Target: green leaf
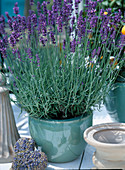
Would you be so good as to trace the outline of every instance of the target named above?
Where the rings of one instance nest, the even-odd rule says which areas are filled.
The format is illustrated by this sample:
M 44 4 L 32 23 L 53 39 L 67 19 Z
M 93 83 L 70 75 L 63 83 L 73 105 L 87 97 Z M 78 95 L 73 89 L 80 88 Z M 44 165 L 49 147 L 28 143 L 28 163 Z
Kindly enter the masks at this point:
M 107 1 L 105 1 L 101 3 L 105 6 L 108 6 L 109 4 L 109 2 Z
M 120 1 L 116 1 L 116 3 L 119 7 L 120 6 L 122 5 Z

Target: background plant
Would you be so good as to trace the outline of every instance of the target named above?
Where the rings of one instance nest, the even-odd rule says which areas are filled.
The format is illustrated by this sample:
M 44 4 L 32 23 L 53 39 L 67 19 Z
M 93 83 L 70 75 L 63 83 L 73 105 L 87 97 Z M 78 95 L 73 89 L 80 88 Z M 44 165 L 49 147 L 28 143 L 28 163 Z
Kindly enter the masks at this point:
M 117 12 L 119 8 L 122 12 L 123 17 L 124 15 L 125 9 L 124 11 L 125 7 L 125 0 L 103 0 L 102 5 L 102 6 L 104 9 L 111 8 L 112 8 L 112 11 L 116 11 Z
M 121 19 L 121 11 L 111 16 L 109 10 L 106 16 L 103 9 L 97 16 L 96 10 L 97 2 L 91 1 L 86 2 L 87 15 L 84 19 L 82 10 L 79 14 L 78 11 L 78 5 L 81 1 L 75 1 L 75 9 L 73 9 L 72 0 L 66 0 L 63 2 L 59 0 L 54 0 L 53 3 L 52 10 L 48 10 L 47 6 L 49 2 L 37 3 L 37 16 L 33 10 L 30 10 L 28 18 L 19 16 L 18 4 L 16 3 L 14 8 L 14 12 L 18 16 L 11 18 L 7 12 L 8 24 L 11 31 L 9 35 L 5 32 L 5 21 L 3 15 L 1 18 L 0 31 L 4 36 L 3 40 L 0 40 L 0 49 L 8 64 L 10 72 L 14 78 L 14 82 L 10 80 L 10 88 L 15 95 L 17 100 L 16 103 L 20 103 L 22 108 L 26 110 L 30 115 L 37 118 L 56 119 L 65 119 L 75 117 L 80 115 L 85 116 L 92 113 L 92 107 L 97 105 L 109 91 L 113 82 L 114 82 L 124 60 L 120 60 L 120 56 L 123 50 L 125 42 L 125 37 L 121 33 L 121 37 L 118 36 L 122 29 L 118 26 Z M 109 58 L 113 55 L 113 61 Z M 31 1 L 31 5 L 33 5 L 33 1 Z
M 35 13 L 37 13 L 37 3 L 41 2 L 39 3 L 41 4 L 45 1 L 43 0 L 34 0 L 34 2 L 31 8 L 33 10 L 34 10 Z M 48 1 L 51 3 L 47 4 L 47 9 L 50 10 L 52 9 L 53 1 L 53 0 Z

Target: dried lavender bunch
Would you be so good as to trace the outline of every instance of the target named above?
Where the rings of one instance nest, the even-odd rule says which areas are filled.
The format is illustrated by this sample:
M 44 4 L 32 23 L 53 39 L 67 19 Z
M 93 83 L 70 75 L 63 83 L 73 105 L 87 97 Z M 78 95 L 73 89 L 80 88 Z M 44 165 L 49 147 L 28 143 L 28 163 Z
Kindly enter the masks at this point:
M 12 168 L 10 169 L 17 170 L 21 170 L 25 169 L 34 170 L 44 170 L 47 166 L 47 156 L 42 152 L 38 150 L 35 150 L 35 141 L 33 139 L 27 138 L 21 138 L 15 143 L 14 148 L 15 153 L 12 165 Z
M 21 170 L 25 169 L 32 170 L 45 170 L 45 169 L 47 166 L 47 157 L 44 152 L 38 151 L 40 150 L 36 150 L 34 151 L 30 151 L 29 153 L 23 152 L 20 153 L 20 152 L 17 153 L 14 158 L 12 165 L 12 169 L 15 170 Z
M 24 138 L 26 137 L 22 138 L 24 137 L 21 138 L 16 142 L 14 146 L 14 150 L 15 154 L 19 152 L 23 152 L 21 151 L 25 152 L 23 151 L 27 152 L 34 151 L 35 147 L 35 141 L 31 138 Z
M 16 96 L 17 100 L 16 102 L 21 104 L 22 108 L 26 110 L 29 114 L 29 115 L 37 118 L 54 119 L 66 119 L 76 117 L 81 115 L 85 116 L 92 113 L 92 108 L 94 107 L 103 99 L 110 89 L 112 84 L 115 80 L 124 61 L 125 35 L 121 34 L 121 23 L 122 18 L 120 9 L 117 13 L 113 13 L 110 9 L 105 10 L 101 9 L 99 15 L 96 11 L 96 6 L 102 2 L 99 1 L 86 0 L 86 11 L 87 15 L 83 17 L 83 11 L 78 12 L 78 5 L 81 0 L 75 0 L 75 5 L 74 9 L 72 0 L 66 0 L 62 1 L 58 0 L 53 0 L 52 10 L 48 10 L 47 7 L 48 2 L 45 1 L 41 4 L 37 1 L 37 14 L 32 10 L 29 11 L 29 15 L 27 18 L 18 14 L 14 17 L 10 17 L 8 13 L 6 13 L 10 30 L 9 36 L 5 30 L 5 21 L 3 15 L 1 18 L 0 30 L 3 35 L 3 39 L 0 40 L 0 49 L 8 65 L 8 69 L 9 69 L 14 78 L 14 82 L 10 81 L 11 86 L 10 88 Z M 14 11 L 17 13 L 18 9 L 15 10 L 18 7 L 16 3 Z

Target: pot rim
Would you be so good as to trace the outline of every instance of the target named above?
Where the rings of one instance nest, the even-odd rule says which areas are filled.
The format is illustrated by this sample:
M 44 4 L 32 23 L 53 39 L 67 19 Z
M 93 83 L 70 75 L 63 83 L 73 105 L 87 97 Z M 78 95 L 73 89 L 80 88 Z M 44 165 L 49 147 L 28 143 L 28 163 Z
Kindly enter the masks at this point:
M 94 138 L 94 134 L 95 134 L 103 130 L 122 130 L 122 131 L 124 130 L 125 132 L 125 123 L 118 123 L 115 122 L 111 123 L 104 123 L 96 125 L 90 127 L 85 130 L 83 136 L 86 142 L 91 145 L 95 147 L 96 148 L 104 149 L 108 148 L 107 149 L 111 148 L 114 149 L 121 148 L 125 147 L 125 143 L 113 144 L 115 143 L 104 143 L 99 141 Z
M 58 124 L 59 123 L 69 123 L 70 122 L 71 123 L 75 121 L 75 122 L 79 121 L 78 122 L 82 120 L 86 120 L 87 119 L 93 115 L 93 113 L 90 114 L 82 118 L 82 116 L 80 116 L 73 118 L 61 120 L 55 119 L 41 119 L 35 118 L 29 115 L 29 118 L 34 119 L 37 121 L 40 121 L 48 123 L 53 123 L 53 122 Z

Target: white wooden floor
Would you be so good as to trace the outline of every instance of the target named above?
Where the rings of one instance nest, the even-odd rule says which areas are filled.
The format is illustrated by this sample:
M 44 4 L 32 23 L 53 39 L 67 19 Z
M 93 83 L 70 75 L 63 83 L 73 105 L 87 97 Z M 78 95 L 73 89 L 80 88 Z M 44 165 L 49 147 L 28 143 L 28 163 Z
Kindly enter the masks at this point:
M 87 145 L 84 155 L 82 155 L 76 160 L 68 163 L 58 164 L 52 163 L 48 163 L 48 165 L 47 170 L 53 170 L 66 169 L 70 169 L 74 170 L 79 169 L 89 169 L 93 167 L 94 166 L 92 162 L 92 156 L 95 150 L 96 149 L 89 145 Z M 29 134 L 28 123 L 28 119 L 27 114 L 25 111 L 19 118 L 20 108 L 14 105 L 15 104 L 11 102 L 13 109 L 15 117 L 17 127 L 21 137 L 27 137 L 31 134 Z M 93 125 L 108 122 L 115 122 L 116 120 L 116 119 L 111 117 L 107 112 L 104 105 L 101 109 L 100 111 L 96 110 L 94 111 L 93 120 Z M 11 163 L 7 163 L 9 164 L 0 164 L 0 170 L 9 170 L 11 166 Z M 12 98 L 15 98 L 13 97 L 15 96 L 11 95 Z

